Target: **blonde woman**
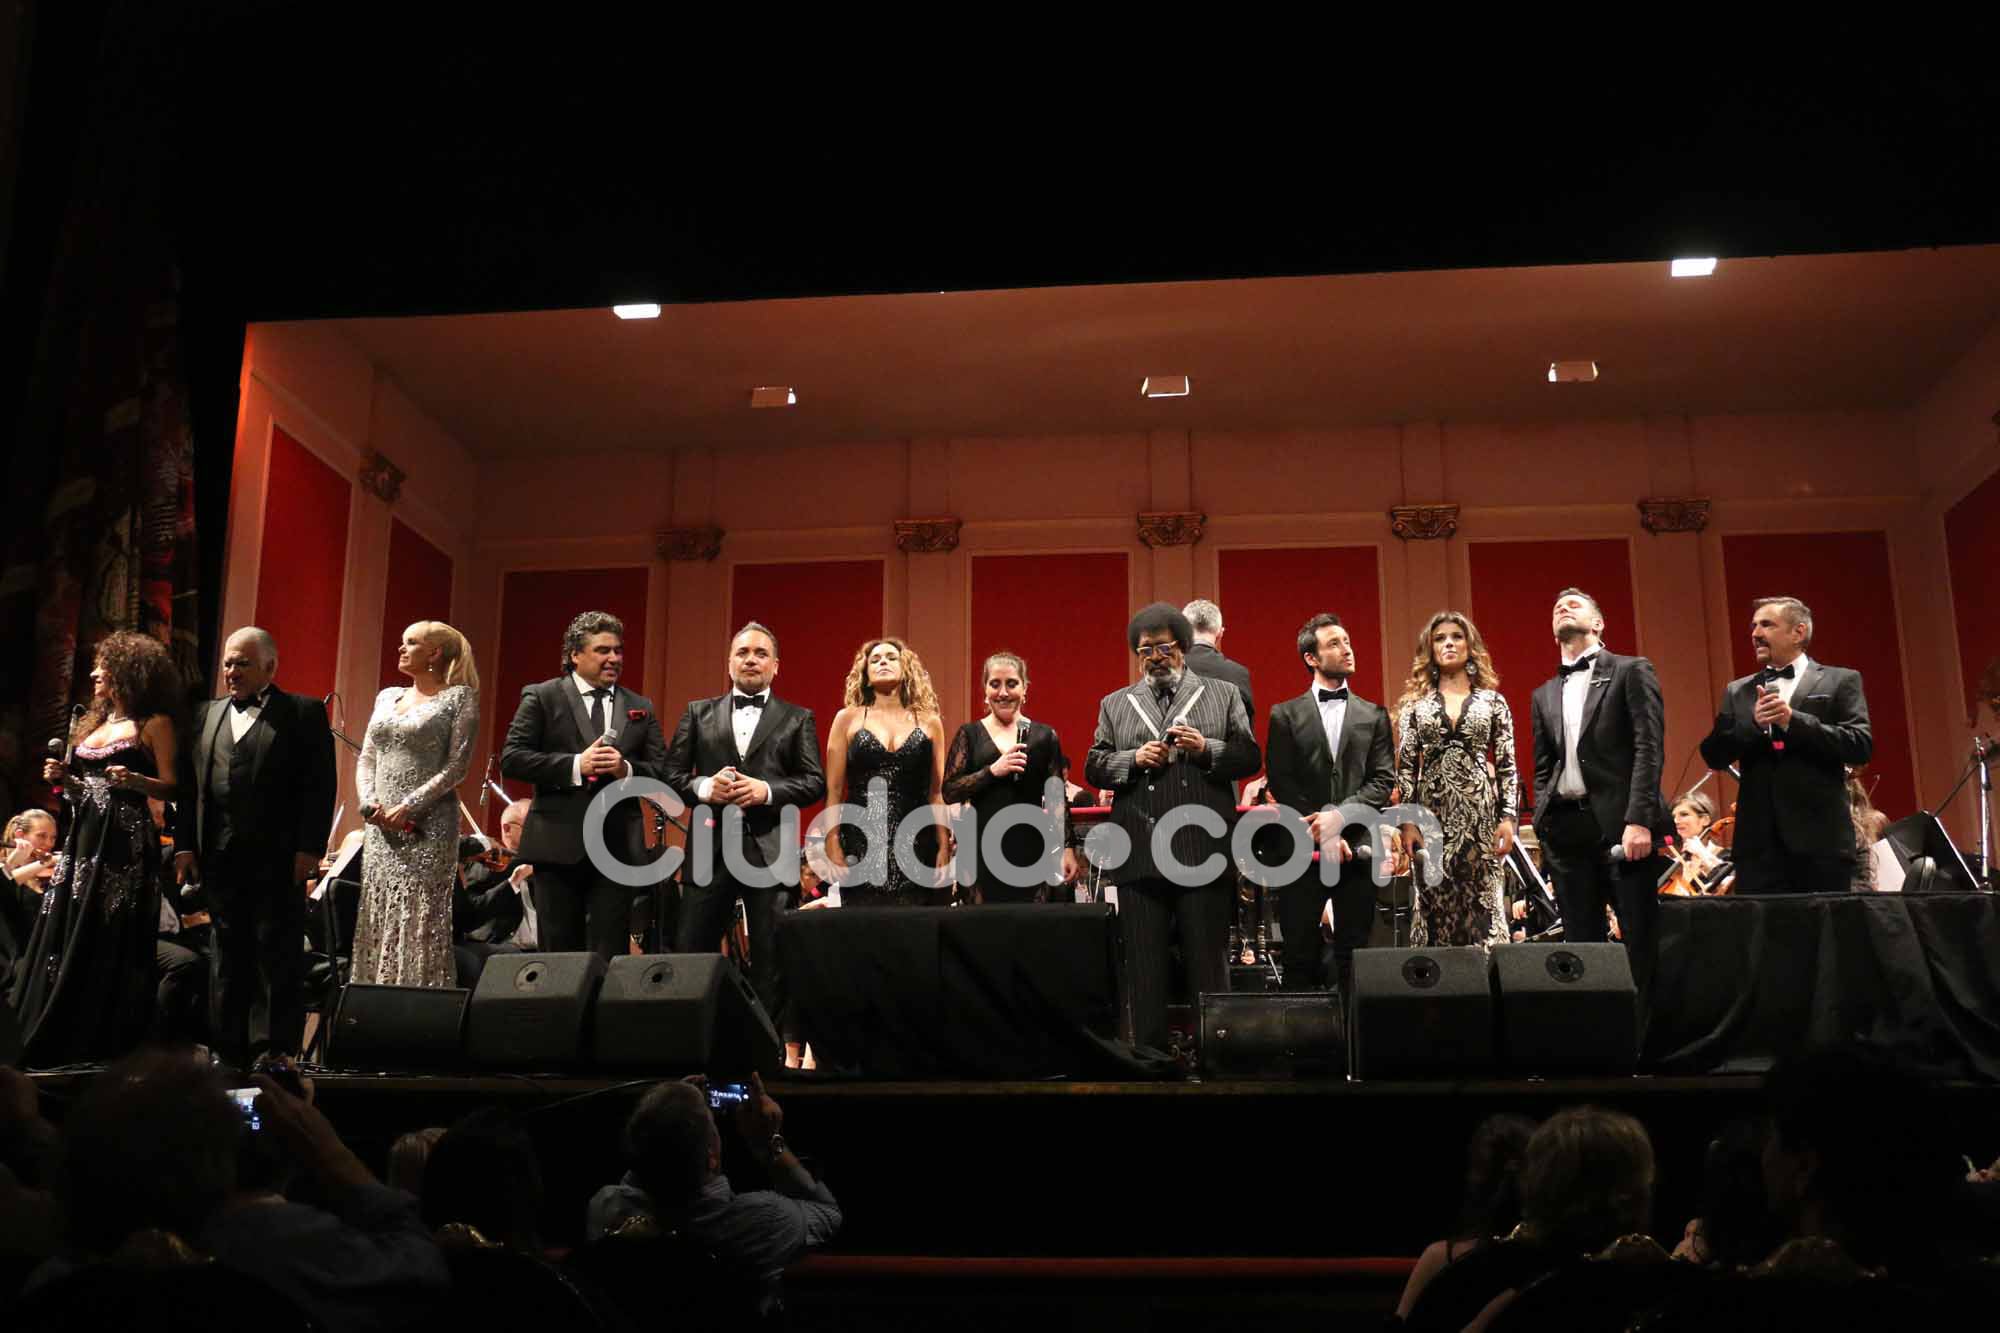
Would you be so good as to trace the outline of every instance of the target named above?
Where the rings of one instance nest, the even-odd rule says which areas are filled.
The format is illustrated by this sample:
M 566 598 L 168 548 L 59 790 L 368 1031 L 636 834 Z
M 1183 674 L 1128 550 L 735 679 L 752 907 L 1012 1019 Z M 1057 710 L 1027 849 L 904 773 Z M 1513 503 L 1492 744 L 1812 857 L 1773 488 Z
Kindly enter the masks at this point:
M 410 678 L 409 686 L 390 686 L 378 695 L 355 771 L 360 810 L 367 823 L 363 854 L 363 890 L 353 948 L 353 981 L 366 984 L 447 987 L 456 984 L 451 929 L 452 892 L 457 863 L 459 813 L 454 791 L 468 770 L 479 719 L 478 678 L 470 646 L 457 630 L 443 622 L 423 621 L 406 629 L 398 651 L 398 669 Z
M 861 823 L 834 821 L 827 827 L 826 855 L 840 883 L 842 906 L 873 905 L 922 906 L 945 900 L 933 869 L 943 863 L 946 847 L 938 831 L 945 821 L 941 791 L 946 750 L 936 693 L 918 655 L 902 640 L 886 636 L 862 644 L 847 675 L 842 707 L 830 729 L 826 760 L 829 810 L 845 802 L 871 807 Z M 928 807 L 928 818 L 910 850 L 898 856 L 890 842 L 909 814 Z M 879 778 L 885 785 L 881 799 L 869 805 L 870 788 Z

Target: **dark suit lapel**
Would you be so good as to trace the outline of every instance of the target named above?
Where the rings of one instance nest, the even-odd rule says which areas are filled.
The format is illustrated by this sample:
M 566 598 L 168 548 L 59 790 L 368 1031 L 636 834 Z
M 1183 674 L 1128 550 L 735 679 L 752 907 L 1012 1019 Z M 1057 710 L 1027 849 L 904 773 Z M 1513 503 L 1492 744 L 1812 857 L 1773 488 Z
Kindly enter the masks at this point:
M 1818 716 L 1821 710 L 1818 706 L 1808 706 L 1811 699 L 1811 691 L 1822 682 L 1821 678 L 1824 674 L 1816 663 L 1809 662 L 1798 673 L 1790 703 L 1795 712 L 1802 711 Z
M 195 754 L 195 782 L 202 785 L 198 789 L 205 792 L 206 775 L 210 772 L 214 745 L 229 713 L 231 705 L 226 697 L 211 702 L 198 739 Z
M 742 756 L 743 763 L 748 763 L 789 714 L 790 705 L 772 694 L 760 711 L 760 717 Z M 728 739 L 733 749 L 733 733 Z
M 556 681 L 556 687 L 563 698 L 567 701 L 576 732 L 585 747 L 596 740 L 598 734 L 591 729 L 588 710 L 575 684 L 575 678 L 569 674 Z
M 700 711 L 698 723 L 703 744 L 710 754 L 722 756 L 724 764 L 736 763 L 740 757 L 736 752 L 733 728 L 733 711 L 730 705 L 732 694 L 727 694 L 705 702 Z M 703 774 L 711 770 L 705 768 L 698 768 Z
M 1337 770 L 1341 780 L 1337 789 L 1350 794 L 1359 789 L 1366 748 L 1358 734 L 1363 722 L 1361 712 L 1367 705 L 1350 694 L 1343 715 L 1339 735 L 1339 749 L 1337 757 L 1329 754 L 1329 771 Z
M 274 687 L 255 723 L 246 731 L 240 743 L 250 748 L 251 758 L 251 775 L 253 784 L 261 778 L 261 771 L 275 735 L 277 725 L 275 718 L 280 711 L 291 707 L 291 697 Z
M 1615 663 L 1608 652 L 1600 650 L 1591 672 L 1592 680 L 1585 699 L 1579 729 L 1579 743 L 1583 734 L 1587 733 L 1597 711 L 1606 696 L 1610 693 L 1609 684 L 1615 671 Z M 1556 734 L 1560 737 L 1561 733 L 1559 729 Z
M 1132 686 L 1128 692 L 1138 704 L 1141 711 L 1153 723 L 1155 738 L 1163 738 L 1166 727 L 1166 715 L 1158 704 L 1156 695 L 1149 680 L 1142 680 Z

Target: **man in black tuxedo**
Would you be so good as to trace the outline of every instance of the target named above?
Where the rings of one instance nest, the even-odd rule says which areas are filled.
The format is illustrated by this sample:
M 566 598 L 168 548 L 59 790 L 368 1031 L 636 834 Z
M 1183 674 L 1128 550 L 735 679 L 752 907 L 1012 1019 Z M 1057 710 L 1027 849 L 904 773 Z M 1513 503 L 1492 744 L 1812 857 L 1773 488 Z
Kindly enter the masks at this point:
M 520 856 L 534 867 L 542 949 L 559 952 L 592 951 L 607 959 L 628 952 L 631 890 L 593 863 L 584 836 L 585 815 L 605 785 L 633 776 L 661 780 L 665 748 L 650 700 L 621 688 L 624 624 L 610 613 L 590 611 L 572 619 L 562 645 L 563 675 L 526 687 L 505 739 L 500 765 L 503 776 L 533 783 L 536 791 L 521 835 Z M 641 801 L 627 798 L 613 805 L 603 826 L 604 852 L 631 865 L 644 860 Z
M 1351 857 L 1357 831 L 1341 828 L 1342 819 L 1324 808 L 1354 802 L 1379 808 L 1387 804 L 1395 779 L 1391 720 L 1382 706 L 1351 695 L 1347 684 L 1356 660 L 1350 637 L 1335 614 L 1321 613 L 1308 620 L 1297 635 L 1296 648 L 1313 681 L 1306 692 L 1273 707 L 1264 758 L 1272 799 L 1305 818 L 1323 857 L 1337 855 L 1344 865 L 1333 891 L 1335 964 L 1343 997 L 1351 992 L 1352 952 L 1367 943 L 1374 917 L 1375 889 L 1372 875 Z M 1319 921 L 1328 897 L 1317 864 L 1280 891 L 1279 917 L 1284 939 L 1283 987 L 1288 990 L 1325 989 L 1327 982 L 1319 946 Z
M 1713 770 L 1736 763 L 1742 772 L 1733 845 L 1737 894 L 1850 891 L 1858 853 L 1846 791 L 1846 768 L 1866 764 L 1872 756 L 1872 730 L 1860 672 L 1812 661 L 1805 652 L 1814 632 L 1810 610 L 1796 598 L 1778 597 L 1761 600 L 1754 609 L 1751 636 L 1759 671 L 1727 685 L 1713 729 L 1699 747 L 1703 758 Z
M 1567 942 L 1603 942 L 1608 938 L 1607 903 L 1615 905 L 1637 991 L 1642 1027 L 1657 957 L 1658 879 L 1662 864 L 1655 856 L 1656 840 L 1672 831 L 1661 791 L 1665 712 L 1656 673 L 1648 658 L 1618 655 L 1601 646 L 1605 620 L 1595 599 L 1574 587 L 1556 595 L 1551 626 L 1562 657 L 1557 674 L 1537 688 L 1532 698 L 1535 811 L 1534 826 L 1554 887 Z
M 213 947 L 209 999 L 211 1044 L 224 1059 L 240 1065 L 298 1054 L 304 1036 L 305 881 L 314 875 L 328 839 L 336 788 L 332 741 L 322 701 L 275 688 L 278 649 L 268 632 L 253 627 L 236 630 L 226 641 L 221 670 L 227 695 L 200 705 L 186 734 L 181 770 L 186 776 L 175 816 L 175 882 L 201 885 L 211 914 Z
M 729 851 L 738 852 L 745 868 L 778 868 L 797 847 L 784 848 L 781 812 L 787 807 L 802 809 L 825 798 L 826 788 L 812 712 L 771 693 L 780 664 L 776 634 L 753 620 L 732 639 L 726 663 L 731 692 L 688 704 L 667 750 L 664 778 L 700 818 L 717 819 L 715 864 L 690 866 L 675 946 L 682 952 L 714 952 L 728 927 L 734 900 L 743 899 L 752 958 L 751 979 L 770 1017 L 779 1021 L 783 995 L 772 936 L 779 895 L 789 886 L 755 874 L 741 877 L 729 867 Z
M 1193 642 L 1186 647 L 1184 657 L 1186 669 L 1205 679 L 1226 681 L 1235 687 L 1243 702 L 1248 722 L 1254 733 L 1255 713 L 1250 674 L 1246 666 L 1223 655 L 1218 646 L 1226 630 L 1218 604 L 1206 599 L 1197 599 L 1186 604 L 1181 610 L 1190 625 Z

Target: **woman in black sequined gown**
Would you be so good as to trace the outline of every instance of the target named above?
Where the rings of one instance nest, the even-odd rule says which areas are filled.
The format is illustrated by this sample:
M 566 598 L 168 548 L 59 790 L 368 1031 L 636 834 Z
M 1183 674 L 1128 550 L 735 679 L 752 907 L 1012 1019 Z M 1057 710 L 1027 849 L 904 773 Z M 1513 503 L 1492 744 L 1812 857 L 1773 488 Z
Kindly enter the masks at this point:
M 163 645 L 146 635 L 120 631 L 101 644 L 93 673 L 94 703 L 76 725 L 73 762 L 67 767 L 54 759 L 45 762 L 44 779 L 59 784 L 70 811 L 69 827 L 10 994 L 24 1038 L 24 1064 L 35 1069 L 114 1059 L 143 1042 L 150 1028 L 156 985 L 154 958 L 159 923 L 160 839 L 148 802 L 176 796 L 174 726 L 170 714 L 179 695 L 174 668 Z
M 862 645 L 847 678 L 843 706 L 830 728 L 826 761 L 829 810 L 847 801 L 870 810 L 860 822 L 838 821 L 827 832 L 827 857 L 840 884 L 842 906 L 922 906 L 949 902 L 950 884 L 938 886 L 936 869 L 943 859 L 941 790 L 944 753 L 942 725 L 934 690 L 918 656 L 899 639 L 883 638 Z M 898 857 L 890 841 L 912 811 L 929 822 L 915 834 L 913 850 Z M 879 778 L 878 800 L 869 801 L 871 787 Z

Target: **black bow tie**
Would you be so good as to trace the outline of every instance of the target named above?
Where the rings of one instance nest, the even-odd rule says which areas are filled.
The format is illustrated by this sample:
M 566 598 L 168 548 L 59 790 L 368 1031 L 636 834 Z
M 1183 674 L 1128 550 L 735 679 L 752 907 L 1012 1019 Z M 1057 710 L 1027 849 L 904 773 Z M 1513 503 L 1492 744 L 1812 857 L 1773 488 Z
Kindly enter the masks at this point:
M 1795 663 L 1781 668 L 1765 668 L 1761 674 L 1765 680 L 1788 679 L 1794 679 L 1796 675 Z
M 1580 658 L 1574 663 L 1559 664 L 1559 675 L 1565 678 L 1572 673 L 1587 670 L 1594 661 L 1594 654 Z
M 261 692 L 255 695 L 243 699 L 231 698 L 231 704 L 234 710 L 241 712 L 246 712 L 254 708 L 261 708 L 265 700 L 267 692 Z
M 1344 687 L 1339 689 L 1331 689 L 1321 688 L 1317 690 L 1317 700 L 1322 703 L 1329 701 L 1345 701 L 1349 699 L 1350 693 L 1349 689 Z
M 761 696 L 747 696 L 735 693 L 732 697 L 732 709 L 755 708 L 760 709 L 765 706 L 765 699 Z

